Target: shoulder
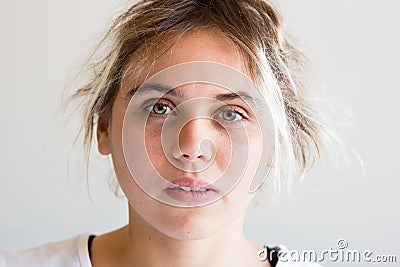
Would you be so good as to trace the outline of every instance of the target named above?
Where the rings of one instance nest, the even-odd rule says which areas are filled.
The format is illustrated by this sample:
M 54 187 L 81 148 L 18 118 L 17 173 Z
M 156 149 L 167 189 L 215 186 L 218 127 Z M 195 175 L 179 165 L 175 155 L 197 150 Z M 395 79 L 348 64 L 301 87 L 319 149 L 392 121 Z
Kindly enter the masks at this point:
M 90 234 L 82 234 L 62 241 L 49 243 L 37 247 L 11 252 L 0 252 L 0 267 L 11 266 L 9 267 L 26 266 L 30 266 L 34 267 L 39 266 L 50 266 L 91 267 L 87 244 Z

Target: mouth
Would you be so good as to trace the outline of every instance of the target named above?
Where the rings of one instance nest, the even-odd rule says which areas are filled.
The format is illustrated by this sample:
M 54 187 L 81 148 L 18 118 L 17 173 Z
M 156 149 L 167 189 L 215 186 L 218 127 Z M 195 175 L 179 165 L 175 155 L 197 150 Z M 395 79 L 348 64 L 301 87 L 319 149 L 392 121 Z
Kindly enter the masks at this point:
M 196 179 L 188 177 L 184 177 L 182 178 L 176 179 L 170 182 L 170 183 L 174 184 L 173 185 L 166 188 L 166 189 L 170 189 L 181 190 L 189 192 L 200 192 L 213 191 L 217 192 L 217 190 L 208 183 L 203 180 L 199 179 Z
M 199 179 L 195 179 L 187 177 L 183 177 L 185 178 L 176 179 L 171 182 L 173 185 L 165 189 L 167 194 L 174 199 L 182 202 L 194 204 L 207 201 L 210 201 L 219 195 L 217 190 L 208 183 Z
M 184 186 L 176 186 L 168 189 L 175 189 L 187 191 L 198 192 L 204 192 L 208 190 L 211 190 L 204 187 L 197 187 L 193 188 Z

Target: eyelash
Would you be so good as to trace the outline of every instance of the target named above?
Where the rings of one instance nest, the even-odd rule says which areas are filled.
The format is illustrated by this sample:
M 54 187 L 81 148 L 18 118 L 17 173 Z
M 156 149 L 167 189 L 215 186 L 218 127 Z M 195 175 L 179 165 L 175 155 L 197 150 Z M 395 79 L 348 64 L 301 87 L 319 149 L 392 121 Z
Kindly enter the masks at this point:
M 235 114 L 240 116 L 240 118 L 239 119 L 231 120 L 225 120 L 222 118 L 220 118 L 227 122 L 225 123 L 232 123 L 230 124 L 237 123 L 238 123 L 244 119 L 245 121 L 247 118 L 239 109 L 239 108 L 232 106 L 228 106 L 228 107 L 221 110 L 218 114 L 219 116 L 223 116 L 223 112 L 227 111 L 231 111 L 235 113 Z
M 170 115 L 168 114 L 158 114 L 154 112 L 153 111 L 155 105 L 160 104 L 164 106 L 166 106 L 172 110 L 170 111 L 174 111 L 174 108 L 171 108 L 169 104 L 167 103 L 162 103 L 165 101 L 160 101 L 153 104 L 149 105 L 148 105 L 143 109 L 150 113 L 149 117 L 150 116 L 161 119 L 164 119 L 162 118 Z
M 234 106 L 227 106 L 227 108 L 224 108 L 218 112 L 219 115 L 223 113 L 225 111 L 233 111 L 235 114 L 240 116 L 241 118 L 230 121 L 225 119 L 225 123 L 237 123 L 243 120 L 247 120 L 249 119 L 247 115 L 246 116 L 245 111 L 241 111 L 244 109 Z M 143 109 L 149 112 L 149 116 L 151 116 L 157 119 L 165 119 L 163 118 L 172 114 L 158 114 L 154 112 L 153 111 L 155 105 L 160 104 L 164 106 L 166 106 L 170 109 L 173 114 L 175 112 L 173 107 L 172 109 L 168 103 L 164 103 L 164 101 L 160 101 L 153 104 L 149 105 L 148 105 Z

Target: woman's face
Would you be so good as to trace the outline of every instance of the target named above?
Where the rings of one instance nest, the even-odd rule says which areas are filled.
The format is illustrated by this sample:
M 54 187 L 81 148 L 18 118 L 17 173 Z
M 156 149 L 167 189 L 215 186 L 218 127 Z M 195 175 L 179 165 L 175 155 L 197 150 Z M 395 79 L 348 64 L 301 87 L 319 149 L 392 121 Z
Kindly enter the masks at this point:
M 142 75 L 138 82 L 126 77 L 114 102 L 111 118 L 100 122 L 97 131 L 99 151 L 105 155 L 111 153 L 116 174 L 133 212 L 141 216 L 145 222 L 165 235 L 181 240 L 198 239 L 213 235 L 234 222 L 243 220 L 246 207 L 253 197 L 247 190 L 258 166 L 262 148 L 260 131 L 255 116 L 246 104 L 241 98 L 226 97 L 216 102 L 211 101 L 218 95 L 226 95 L 230 93 L 224 88 L 208 84 L 189 84 L 175 88 L 172 93 L 160 95 L 155 92 L 144 94 L 135 100 L 140 106 L 131 108 L 128 97 L 130 89 L 139 87 L 149 77 L 173 65 L 198 61 L 210 61 L 226 65 L 250 76 L 246 71 L 245 62 L 231 41 L 220 32 L 201 30 L 184 35 L 167 53 L 157 59 L 151 69 Z M 168 182 L 186 187 L 206 188 L 207 192 L 187 192 L 187 188 L 179 187 L 157 188 L 152 191 L 163 199 L 171 197 L 171 201 L 180 201 L 195 202 L 200 195 L 221 195 L 220 199 L 209 204 L 198 207 L 181 207 L 166 204 L 145 192 L 138 184 L 135 175 L 142 176 L 142 181 L 151 181 L 156 179 L 149 174 L 155 171 Z M 218 188 L 209 189 L 207 186 L 229 169 L 232 164 L 232 148 L 245 146 L 247 165 L 238 184 L 227 194 Z M 177 128 L 164 126 L 172 125 L 177 116 L 173 111 L 177 106 L 193 117 Z M 135 127 L 134 122 L 129 132 L 129 145 L 123 145 L 124 127 L 128 127 L 126 121 L 129 111 L 133 114 L 136 125 L 143 122 L 143 127 Z M 238 127 L 246 130 L 246 142 L 241 143 L 240 138 L 235 138 L 235 132 Z M 148 165 L 130 164 L 127 154 L 132 155 L 142 161 L 152 163 Z M 187 169 L 187 165 L 194 166 L 207 166 L 207 168 Z M 199 115 L 201 110 L 206 114 L 210 114 L 210 118 L 205 118 Z M 146 153 L 139 149 L 134 148 L 143 145 Z

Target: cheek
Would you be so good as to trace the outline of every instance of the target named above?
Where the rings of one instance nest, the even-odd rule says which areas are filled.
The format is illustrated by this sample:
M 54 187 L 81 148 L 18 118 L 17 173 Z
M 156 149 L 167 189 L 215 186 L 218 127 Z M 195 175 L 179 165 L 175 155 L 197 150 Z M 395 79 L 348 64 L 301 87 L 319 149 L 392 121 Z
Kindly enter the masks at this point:
M 259 181 L 259 172 L 257 175 L 257 171 L 261 168 L 267 168 L 268 164 L 268 162 L 263 163 L 262 161 L 261 163 L 262 153 L 263 151 L 262 142 L 261 138 L 253 138 L 249 144 L 249 155 L 248 164 L 246 172 L 243 183 L 243 188 L 246 192 L 249 195 L 254 196 L 254 194 L 250 194 L 249 191 L 254 185 L 252 182 L 258 183 L 256 182 Z
M 232 151 L 231 140 L 225 136 L 221 135 L 217 140 L 215 143 L 216 147 L 215 163 L 214 161 L 214 163 L 219 170 L 223 171 L 227 169 L 231 163 L 232 157 L 231 159 Z
M 145 148 L 148 159 L 151 163 L 153 168 L 163 177 L 167 177 L 167 170 L 168 170 L 166 165 L 169 161 L 165 155 L 168 152 L 164 150 L 163 145 L 161 140 L 161 136 L 159 131 L 147 131 L 145 137 Z
M 235 164 L 239 164 L 244 172 L 242 173 L 243 175 L 237 187 L 234 191 L 241 191 L 236 194 L 240 199 L 240 195 L 244 199 L 247 197 L 252 198 L 252 194 L 249 194 L 248 190 L 249 190 L 251 183 L 255 177 L 255 176 L 261 163 L 262 165 L 261 158 L 263 150 L 262 145 L 262 140 L 260 136 L 256 134 L 249 134 L 248 138 L 248 142 L 243 146 L 243 150 L 238 153 L 243 153 L 240 155 L 240 160 Z M 236 170 L 240 169 L 238 167 Z M 236 163 L 232 163 L 230 164 L 234 164 Z M 264 165 L 267 166 L 267 164 Z
M 157 163 L 164 154 L 163 148 L 161 142 L 161 137 L 159 133 L 153 132 L 146 132 L 145 139 L 145 148 L 147 153 L 150 158 L 150 159 L 153 164 Z
M 250 141 L 247 148 L 248 154 L 242 156 L 247 158 L 247 166 L 242 166 L 246 169 L 239 183 L 234 187 L 232 191 L 225 196 L 222 200 L 224 201 L 230 211 L 237 216 L 241 215 L 241 212 L 244 211 L 254 197 L 254 194 L 249 194 L 249 189 L 260 163 L 260 159 L 262 153 L 260 140 L 254 139 Z
M 262 154 L 262 140 L 258 132 L 248 130 L 248 135 L 244 136 L 242 134 L 227 136 L 222 136 L 218 139 L 217 146 L 217 152 L 214 164 L 218 166 L 220 170 L 227 171 L 235 176 L 241 173 L 247 177 L 252 176 L 257 168 Z M 242 171 L 246 171 L 243 174 Z

